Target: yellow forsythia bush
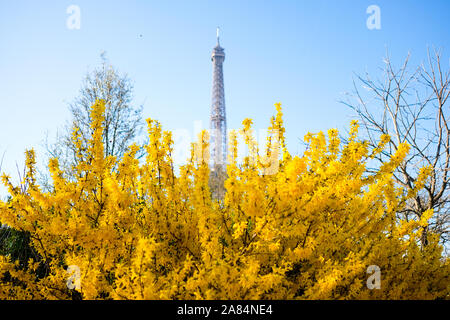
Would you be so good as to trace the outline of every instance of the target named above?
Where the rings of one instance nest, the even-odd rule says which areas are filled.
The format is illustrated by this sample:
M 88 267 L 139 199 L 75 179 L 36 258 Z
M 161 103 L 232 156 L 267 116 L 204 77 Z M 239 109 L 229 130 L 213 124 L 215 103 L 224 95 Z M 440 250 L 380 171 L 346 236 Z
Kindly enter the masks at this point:
M 277 116 L 272 118 L 270 132 L 277 132 L 278 139 L 269 139 L 264 155 L 256 147 L 251 132 L 251 121 L 246 118 L 242 132 L 232 132 L 225 185 L 226 194 L 223 200 L 212 199 L 209 184 L 209 166 L 194 150 L 208 148 L 204 134 L 197 147 L 192 147 L 192 156 L 176 175 L 171 156 L 173 145 L 171 133 L 162 130 L 160 123 L 147 119 L 149 139 L 145 161 L 139 161 L 136 156 L 139 146 L 133 144 L 122 158 L 104 157 L 102 138 L 105 106 L 101 100 L 92 106 L 92 134 L 88 149 L 83 151 L 79 131 L 73 130 L 73 141 L 80 151 L 74 169 L 75 175 L 69 176 L 60 170 L 57 159 L 51 159 L 48 166 L 54 190 L 45 193 L 37 183 L 34 151 L 27 151 L 26 191 L 13 185 L 7 175 L 2 177 L 3 183 L 9 188 L 10 200 L 0 203 L 0 222 L 28 234 L 37 256 L 22 265 L 6 256 L 0 256 L 0 299 L 71 299 L 75 291 L 84 299 L 425 299 L 448 298 L 450 291 L 450 266 L 448 258 L 444 258 L 437 238 L 430 234 L 428 246 L 421 247 L 419 240 L 423 228 L 432 215 L 432 211 L 425 212 L 419 221 L 404 221 L 398 215 L 406 201 L 414 194 L 395 185 L 392 173 L 409 151 L 406 144 L 400 146 L 397 153 L 375 173 L 368 175 L 366 167 L 377 152 L 381 152 L 389 137 L 382 137 L 379 148 L 370 151 L 366 142 L 357 139 L 358 125 L 353 121 L 348 141 L 342 144 L 336 130 L 305 136 L 308 147 L 302 156 L 290 156 L 285 145 L 281 106 L 277 104 Z M 243 134 L 250 152 L 241 164 L 237 164 L 237 134 Z M 367 283 L 369 266 L 376 266 L 380 272 L 380 286 L 369 290 Z M 267 158 L 280 155 L 274 171 L 267 172 Z M 427 169 L 423 171 L 416 184 L 419 189 L 427 177 Z

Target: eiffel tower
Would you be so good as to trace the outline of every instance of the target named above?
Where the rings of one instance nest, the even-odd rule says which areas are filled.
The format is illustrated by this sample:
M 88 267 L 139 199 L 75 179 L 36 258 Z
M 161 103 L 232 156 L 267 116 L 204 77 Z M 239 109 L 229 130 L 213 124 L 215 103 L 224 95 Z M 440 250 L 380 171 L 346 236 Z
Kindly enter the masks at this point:
M 212 192 L 214 198 L 222 199 L 225 191 L 223 184 L 226 175 L 227 143 L 227 129 L 226 120 L 225 97 L 224 88 L 223 65 L 225 58 L 224 50 L 220 45 L 219 32 L 219 28 L 217 28 L 217 43 L 212 52 L 211 59 L 213 66 L 213 75 L 212 98 L 210 121 L 210 148 L 211 152 L 210 157 L 210 163 L 211 171 L 210 184 Z

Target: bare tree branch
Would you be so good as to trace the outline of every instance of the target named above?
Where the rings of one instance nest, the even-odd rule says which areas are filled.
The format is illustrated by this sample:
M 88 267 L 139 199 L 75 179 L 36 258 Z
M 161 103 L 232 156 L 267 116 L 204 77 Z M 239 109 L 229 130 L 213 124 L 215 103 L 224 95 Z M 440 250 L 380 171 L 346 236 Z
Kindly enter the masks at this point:
M 387 149 L 375 157 L 379 165 L 389 159 L 396 151 L 400 143 L 407 142 L 410 146 L 410 153 L 394 175 L 396 182 L 409 190 L 414 188 L 421 167 L 428 165 L 432 167 L 432 173 L 424 188 L 407 206 L 404 213 L 407 219 L 419 219 L 424 211 L 428 209 L 434 209 L 435 214 L 428 228 L 423 229 L 422 245 L 427 245 L 427 233 L 431 231 L 439 234 L 442 243 L 447 243 L 449 239 L 450 214 L 449 183 L 450 151 L 449 118 L 450 70 L 444 70 L 441 61 L 441 52 L 436 50 L 432 54 L 428 49 L 427 63 L 413 69 L 409 68 L 410 54 L 406 57 L 402 65 L 398 69 L 393 65 L 389 57 L 384 59 L 383 75 L 381 80 L 375 81 L 366 73 L 364 77 L 357 75 L 357 80 L 353 82 L 353 93 L 347 101 L 340 101 L 345 105 L 353 110 L 359 118 L 371 148 L 376 148 L 381 134 L 388 134 L 392 137 Z
M 99 99 L 105 100 L 105 124 L 103 137 L 105 156 L 122 156 L 133 141 L 142 131 L 142 106 L 134 108 L 131 104 L 133 93 L 133 87 L 129 78 L 125 75 L 121 75 L 102 55 L 103 62 L 100 67 L 87 74 L 84 80 L 78 97 L 69 106 L 72 118 L 72 122 L 64 127 L 62 132 L 57 132 L 56 143 L 49 143 L 47 138 L 46 145 L 48 156 L 58 158 L 63 171 L 70 175 L 72 169 L 77 163 L 77 149 L 72 139 L 72 131 L 77 128 L 81 136 L 82 150 L 87 151 L 89 140 L 91 136 L 90 117 L 91 106 Z

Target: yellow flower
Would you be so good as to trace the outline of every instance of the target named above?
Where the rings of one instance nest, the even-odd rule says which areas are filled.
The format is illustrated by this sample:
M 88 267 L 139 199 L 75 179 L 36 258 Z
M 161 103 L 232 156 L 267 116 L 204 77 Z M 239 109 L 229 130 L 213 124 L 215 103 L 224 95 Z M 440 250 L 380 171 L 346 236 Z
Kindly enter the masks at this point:
M 214 186 L 209 167 L 209 137 L 205 130 L 191 149 L 191 158 L 178 171 L 174 169 L 172 136 L 157 120 L 148 119 L 148 144 L 131 146 L 122 157 L 105 157 L 102 138 L 105 107 L 103 101 L 97 101 L 91 108 L 91 134 L 87 150 L 82 150 L 80 131 L 74 126 L 72 138 L 77 150 L 76 178 L 69 179 L 55 158 L 48 165 L 52 186 L 46 190 L 37 184 L 36 155 L 32 149 L 26 152 L 26 175 L 17 187 L 3 174 L 2 181 L 9 191 L 10 199 L 0 202 L 0 222 L 20 233 L 27 235 L 33 259 L 13 260 L 14 255 L 0 255 L 0 299 L 72 299 L 76 289 L 83 299 L 320 299 L 446 299 L 449 295 L 450 261 L 442 257 L 438 237 L 430 232 L 427 247 L 420 246 L 419 238 L 432 217 L 433 210 L 425 210 L 420 218 L 408 220 L 398 213 L 421 192 L 433 169 L 429 167 L 420 168 L 412 189 L 397 185 L 393 173 L 404 160 L 409 150 L 408 144 L 400 144 L 395 154 L 371 174 L 366 170 L 374 153 L 381 152 L 390 139 L 383 135 L 377 148 L 371 150 L 367 143 L 358 140 L 358 123 L 352 122 L 348 142 L 342 142 L 336 129 L 304 136 L 309 148 L 301 155 L 291 156 L 287 151 L 281 104 L 275 104 L 276 114 L 271 120 L 266 150 L 260 152 L 251 129 L 252 120 L 244 119 L 242 132 L 250 154 L 241 164 L 237 158 L 237 131 L 230 134 L 229 159 L 224 184 L 226 191 L 223 199 L 212 198 L 211 190 Z M 377 265 L 382 271 L 383 283 L 390 283 L 379 290 L 367 290 L 367 267 Z M 79 270 L 80 288 L 67 288 L 69 270 Z M 143 159 L 136 158 L 140 149 L 147 151 Z

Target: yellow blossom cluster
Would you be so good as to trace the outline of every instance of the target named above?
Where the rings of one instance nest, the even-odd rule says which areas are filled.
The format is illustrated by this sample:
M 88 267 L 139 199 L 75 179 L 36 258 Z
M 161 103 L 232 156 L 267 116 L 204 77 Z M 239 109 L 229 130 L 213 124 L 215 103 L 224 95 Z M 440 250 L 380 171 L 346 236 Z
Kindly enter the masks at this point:
M 428 246 L 422 247 L 419 242 L 421 229 L 432 215 L 432 211 L 425 212 L 420 221 L 403 221 L 397 214 L 413 193 L 395 185 L 392 174 L 408 152 L 408 145 L 400 145 L 396 154 L 375 173 L 367 174 L 366 164 L 373 155 L 366 142 L 358 140 L 358 123 L 352 122 L 348 142 L 341 143 L 337 130 L 306 135 L 307 149 L 302 156 L 291 156 L 286 147 L 281 105 L 276 105 L 277 114 L 271 121 L 266 150 L 259 150 L 251 133 L 251 120 L 245 119 L 243 131 L 230 134 L 230 148 L 224 199 L 213 199 L 208 185 L 210 170 L 203 152 L 208 149 L 208 136 L 203 132 L 199 142 L 192 147 L 191 159 L 175 174 L 172 157 L 173 145 L 171 133 L 162 130 L 160 123 L 151 119 L 147 120 L 149 140 L 145 146 L 131 145 L 123 158 L 105 157 L 102 139 L 105 107 L 101 100 L 92 106 L 91 119 L 92 134 L 87 151 L 79 152 L 74 175 L 67 176 L 60 168 L 57 159 L 51 159 L 48 166 L 52 182 L 52 191 L 44 191 L 37 183 L 35 153 L 31 150 L 26 153 L 26 190 L 14 186 L 6 175 L 1 178 L 9 190 L 10 200 L 0 203 L 0 222 L 28 235 L 35 254 L 24 266 L 7 256 L 0 256 L 0 299 L 71 299 L 75 292 L 84 299 L 427 299 L 448 298 L 450 291 L 450 262 L 443 255 L 437 237 L 430 235 Z M 251 152 L 241 165 L 237 160 L 237 134 L 242 134 Z M 368 267 L 376 265 L 380 271 L 380 287 L 370 289 Z M 429 168 L 424 168 L 416 187 L 421 189 Z M 144 161 L 137 159 L 136 154 L 141 146 L 147 151 Z M 389 137 L 385 136 L 373 152 L 381 152 Z M 72 137 L 76 146 L 81 147 L 79 132 L 74 130 Z M 75 276 L 79 285 L 71 285 Z

